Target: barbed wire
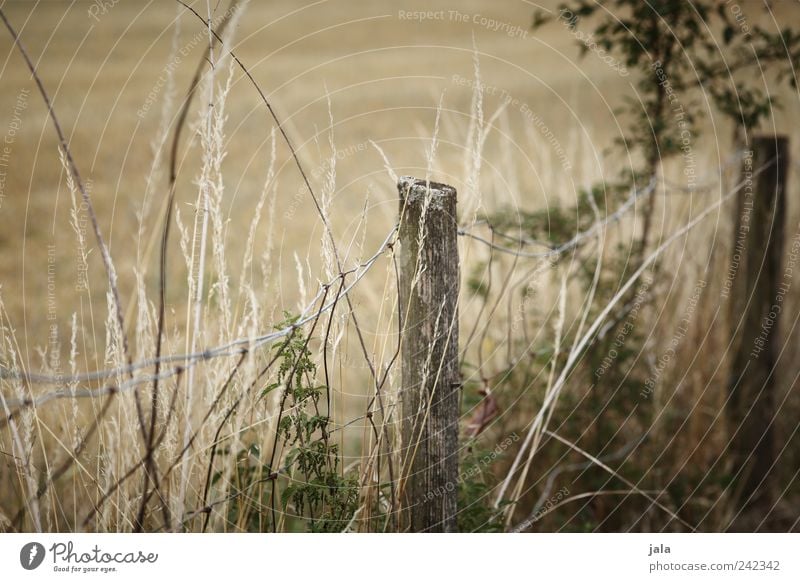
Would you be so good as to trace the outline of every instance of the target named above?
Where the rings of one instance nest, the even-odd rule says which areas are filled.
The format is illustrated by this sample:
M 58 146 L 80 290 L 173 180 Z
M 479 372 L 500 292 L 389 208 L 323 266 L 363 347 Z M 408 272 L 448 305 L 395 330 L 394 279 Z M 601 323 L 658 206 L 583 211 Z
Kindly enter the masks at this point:
M 565 253 L 579 246 L 595 236 L 597 230 L 620 220 L 635 204 L 637 200 L 649 195 L 654 191 L 658 180 L 654 177 L 650 181 L 647 186 L 641 189 L 635 189 L 626 201 L 614 212 L 601 221 L 593 223 L 591 227 L 579 233 L 568 241 L 555 246 L 545 242 L 528 240 L 521 238 L 517 239 L 506 234 L 500 234 L 505 238 L 513 240 L 518 243 L 519 247 L 537 245 L 548 247 L 551 250 L 540 252 L 527 252 L 503 246 L 473 234 L 467 229 L 460 229 L 458 235 L 470 238 L 488 246 L 495 250 L 519 257 L 530 258 L 547 258 Z M 495 232 L 493 227 L 489 225 L 490 229 Z
M 544 259 L 559 255 L 575 249 L 596 236 L 597 231 L 621 220 L 635 205 L 638 200 L 654 194 L 660 181 L 665 193 L 693 194 L 712 191 L 721 182 L 712 179 L 732 165 L 740 162 L 747 149 L 739 149 L 728 156 L 727 160 L 716 169 L 708 172 L 702 177 L 699 184 L 689 187 L 676 184 L 662 177 L 653 176 L 645 187 L 638 189 L 634 186 L 629 196 L 618 209 L 601 221 L 593 223 L 589 228 L 575 235 L 572 239 L 560 244 L 514 236 L 504 233 L 492 225 L 488 219 L 477 220 L 473 224 L 460 228 L 458 232 L 459 236 L 472 239 L 499 252 L 522 258 Z M 511 241 L 516 248 L 499 244 L 472 233 L 471 230 L 480 225 L 486 225 L 493 235 Z M 523 252 L 522 247 L 539 246 L 548 250 L 540 252 Z
M 66 398 L 96 397 L 106 394 L 122 392 L 135 386 L 171 377 L 199 363 L 219 357 L 240 355 L 285 337 L 330 310 L 337 304 L 338 300 L 332 300 L 315 310 L 312 307 L 323 297 L 326 291 L 349 275 L 356 273 L 355 279 L 340 291 L 339 298 L 344 297 L 357 285 L 388 248 L 392 250 L 398 227 L 394 226 L 375 253 L 366 261 L 357 266 L 342 272 L 328 282 L 321 285 L 320 289 L 295 322 L 274 332 L 252 337 L 245 337 L 199 352 L 167 356 L 157 359 L 153 358 L 125 366 L 73 375 L 54 375 L 25 373 L 6 370 L 0 370 L 0 378 L 20 380 L 31 383 L 48 384 L 69 384 L 101 380 L 120 375 L 128 374 L 153 366 L 158 362 L 169 364 L 181 364 L 161 373 L 138 376 L 124 382 L 91 389 L 60 389 L 37 396 L 23 399 L 6 399 L 6 406 L 17 408 L 40 405 L 52 400 Z
M 53 375 L 18 372 L 0 368 L 0 379 L 19 380 L 34 384 L 58 384 L 65 385 L 102 380 L 116 376 L 131 375 L 129 380 L 96 388 L 65 387 L 28 398 L 6 399 L 0 394 L 6 413 L 5 418 L 0 419 L 0 428 L 26 408 L 40 406 L 55 400 L 71 398 L 92 398 L 124 392 L 136 386 L 174 377 L 192 367 L 215 358 L 239 355 L 243 357 L 253 350 L 286 337 L 309 322 L 316 321 L 325 313 L 335 309 L 339 299 L 347 296 L 366 275 L 388 249 L 393 252 L 399 225 L 394 225 L 377 250 L 365 261 L 349 269 L 341 271 L 327 283 L 321 283 L 318 291 L 293 323 L 275 331 L 251 337 L 244 337 L 198 352 L 147 359 L 124 366 L 71 375 Z M 644 188 L 634 189 L 624 203 L 611 214 L 598 221 L 566 242 L 557 245 L 524 239 L 517 239 L 504 233 L 496 232 L 488 221 L 478 221 L 467 227 L 459 228 L 458 234 L 489 246 L 493 249 L 521 257 L 546 258 L 569 252 L 597 236 L 598 231 L 620 221 L 635 206 L 637 201 L 654 193 L 659 183 L 654 176 Z M 493 234 L 516 242 L 520 246 L 542 245 L 548 248 L 542 252 L 527 252 L 502 246 L 471 233 L 470 230 L 483 224 L 488 225 Z M 182 523 L 211 512 L 220 505 L 248 492 L 249 486 L 212 501 L 184 515 Z M 371 420 L 371 411 L 347 421 L 332 429 L 330 433 L 342 430 L 364 419 Z M 133 377 L 134 372 L 165 363 L 175 365 L 160 372 Z M 250 486 L 273 480 L 288 472 L 291 467 L 289 463 Z M 340 287 L 336 299 L 326 302 L 328 292 L 337 283 Z M 728 199 L 739 187 L 726 194 L 722 199 Z M 349 275 L 355 275 L 348 285 L 344 285 Z M 716 172 L 722 172 L 723 165 Z
M 252 337 L 242 337 L 202 351 L 141 360 L 128 365 L 71 375 L 53 375 L 13 371 L 0 368 L 0 379 L 20 380 L 32 384 L 56 384 L 63 385 L 101 381 L 117 376 L 129 374 L 161 364 L 173 365 L 161 373 L 136 376 L 124 382 L 93 388 L 63 388 L 34 397 L 19 399 L 6 399 L 6 406 L 16 409 L 11 414 L 17 413 L 20 408 L 41 405 L 53 400 L 69 398 L 91 398 L 125 391 L 139 385 L 170 378 L 195 365 L 215 358 L 235 356 L 271 343 L 284 337 L 333 308 L 337 301 L 331 301 L 316 310 L 312 308 L 329 288 L 349 275 L 357 273 L 355 280 L 342 290 L 341 295 L 346 296 L 365 275 L 387 249 L 392 249 L 399 225 L 395 225 L 372 256 L 366 261 L 348 270 L 340 272 L 336 277 L 321 285 L 318 292 L 294 323 L 276 331 Z M 570 251 L 595 238 L 597 231 L 622 220 L 625 215 L 635 207 L 637 201 L 654 193 L 659 181 L 654 176 L 643 188 L 634 188 L 624 203 L 611 214 L 582 231 L 566 242 L 556 245 L 546 242 L 514 237 L 498 231 L 486 220 L 479 220 L 468 226 L 459 228 L 458 235 L 488 246 L 494 250 L 519 257 L 541 259 L 553 257 Z M 471 232 L 474 228 L 486 224 L 495 235 L 516 242 L 517 249 L 495 243 Z M 737 150 L 715 173 L 740 160 L 745 150 Z M 543 246 L 549 249 L 541 252 L 525 252 L 523 246 Z M 708 189 L 713 186 L 706 184 L 703 189 Z

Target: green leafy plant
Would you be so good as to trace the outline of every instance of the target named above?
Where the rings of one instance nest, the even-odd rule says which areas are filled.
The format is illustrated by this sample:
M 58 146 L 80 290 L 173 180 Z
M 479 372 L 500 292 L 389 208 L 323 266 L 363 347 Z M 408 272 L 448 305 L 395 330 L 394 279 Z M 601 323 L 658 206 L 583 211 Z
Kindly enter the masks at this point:
M 662 160 L 682 153 L 686 164 L 684 175 L 694 176 L 692 144 L 700 133 L 699 121 L 702 116 L 701 97 L 709 98 L 717 110 L 735 123 L 737 141 L 747 141 L 747 132 L 757 128 L 779 103 L 763 86 L 758 86 L 746 75 L 769 65 L 776 84 L 787 81 L 796 86 L 791 64 L 800 58 L 800 33 L 787 27 L 773 33 L 757 25 L 751 25 L 740 12 L 736 12 L 725 2 L 704 1 L 664 0 L 655 3 L 636 0 L 611 0 L 601 3 L 590 0 L 573 0 L 559 4 L 556 15 L 536 11 L 533 22 L 534 30 L 558 19 L 574 32 L 585 20 L 593 24 L 592 43 L 608 54 L 617 56 L 629 69 L 637 73 L 637 97 L 626 99 L 618 112 L 629 120 L 627 133 L 616 142 L 625 151 L 640 154 L 640 167 L 634 172 L 627 172 L 629 185 L 633 185 L 637 174 L 647 179 L 657 176 Z M 636 263 L 640 262 L 649 241 L 654 196 L 649 196 L 645 205 Z M 589 43 L 585 41 L 579 44 L 583 55 L 589 51 Z
M 582 55 L 592 51 L 609 55 L 633 74 L 637 99 L 624 99 L 617 111 L 625 131 L 611 147 L 632 163 L 604 181 L 579 192 L 574 203 L 535 211 L 501 210 L 485 217 L 507 249 L 516 250 L 519 241 L 542 243 L 553 248 L 590 228 L 597 218 L 615 211 L 631 192 L 661 182 L 663 161 L 680 156 L 688 191 L 695 187 L 694 145 L 702 132 L 703 103 L 732 121 L 734 146 L 748 143 L 748 136 L 775 110 L 776 98 L 750 74 L 770 66 L 766 81 L 775 86 L 788 81 L 794 86 L 791 64 L 800 58 L 800 33 L 785 28 L 773 33 L 750 23 L 726 2 L 669 0 L 654 3 L 635 0 L 572 0 L 560 3 L 556 12 L 537 11 L 533 18 L 533 30 L 557 21 L 571 32 L 590 28 L 591 35 L 577 34 Z M 658 286 L 659 263 L 654 262 L 646 285 L 634 285 L 621 297 L 615 298 L 623 282 L 646 261 L 655 201 L 661 190 L 656 189 L 642 199 L 641 226 L 626 244 L 605 249 L 604 256 L 583 257 L 570 272 L 571 281 L 593 298 L 588 320 L 594 319 L 614 297 L 617 303 L 603 327 L 585 347 L 572 375 L 575 388 L 564 396 L 563 403 L 591 450 L 616 450 L 645 432 L 652 422 L 650 401 L 641 397 L 641 390 L 651 375 L 646 356 L 648 305 Z M 613 530 L 623 527 L 625 514 L 600 495 L 590 501 L 577 519 Z M 510 399 L 525 390 L 532 378 L 544 375 L 552 364 L 548 358 L 526 360 L 529 371 L 505 376 L 500 383 Z M 608 480 L 601 470 L 587 469 L 581 486 L 589 491 L 603 490 Z M 639 468 L 631 462 L 618 472 L 638 480 Z M 535 348 L 538 354 L 554 354 L 553 346 L 541 339 Z M 650 472 L 648 485 L 661 486 L 656 472 Z M 567 330 L 561 345 L 572 345 L 571 331 Z M 630 410 L 639 409 L 637 417 L 630 419 Z
M 498 533 L 504 531 L 501 512 L 505 504 L 498 508 L 492 506 L 492 492 L 495 484 L 492 471 L 487 471 L 481 459 L 486 457 L 487 451 L 476 448 L 469 448 L 461 461 L 461 474 L 463 478 L 459 481 L 458 504 L 458 532 L 465 532 Z
M 286 458 L 287 465 L 293 468 L 289 484 L 282 490 L 281 499 L 284 510 L 292 506 L 296 515 L 307 520 L 308 528 L 315 532 L 339 532 L 347 526 L 357 507 L 359 489 L 357 479 L 343 476 L 338 445 L 330 441 L 328 429 L 330 420 L 329 413 L 321 411 L 321 400 L 328 390 L 327 386 L 316 383 L 317 368 L 308 345 L 310 339 L 296 333 L 282 346 L 281 361 L 276 381 L 266 387 L 263 394 L 278 389 L 283 389 L 281 412 L 277 433 L 283 447 L 291 449 Z M 296 322 L 297 318 L 285 313 L 286 319 L 277 326 L 284 329 Z

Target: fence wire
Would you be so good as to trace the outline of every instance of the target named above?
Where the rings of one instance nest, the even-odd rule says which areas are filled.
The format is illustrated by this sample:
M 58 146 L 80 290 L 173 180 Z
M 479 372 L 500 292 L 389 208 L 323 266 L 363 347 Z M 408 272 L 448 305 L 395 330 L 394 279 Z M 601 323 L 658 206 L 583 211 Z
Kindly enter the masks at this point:
M 173 377 L 198 364 L 222 357 L 231 357 L 254 351 L 284 338 L 334 308 L 340 299 L 347 296 L 365 276 L 387 250 L 393 251 L 398 228 L 395 224 L 369 259 L 350 269 L 343 271 L 326 283 L 320 285 L 318 291 L 294 323 L 281 329 L 249 337 L 243 337 L 193 353 L 177 354 L 141 360 L 128 365 L 69 375 L 58 375 L 22 372 L 0 367 L 0 379 L 18 380 L 30 384 L 48 384 L 62 386 L 55 390 L 23 399 L 5 398 L 4 405 L 14 414 L 27 407 L 37 407 L 54 400 L 74 398 L 92 398 L 127 391 L 138 386 Z M 570 252 L 595 239 L 599 231 L 621 221 L 635 208 L 638 201 L 654 194 L 659 182 L 654 176 L 644 187 L 632 189 L 625 201 L 613 212 L 565 242 L 556 244 L 517 237 L 497 231 L 487 220 L 477 220 L 471 225 L 460 227 L 457 235 L 486 246 L 495 251 L 521 258 L 546 259 Z M 356 275 L 340 292 L 338 297 L 315 309 L 314 307 L 334 285 L 346 280 L 350 275 Z M 494 234 L 513 242 L 516 248 L 500 245 L 472 232 L 484 225 Z M 96 382 L 127 375 L 132 376 L 129 380 L 111 383 L 95 388 L 77 388 L 75 384 Z M 725 168 L 739 161 L 745 150 L 740 150 L 733 154 L 714 174 L 719 174 Z M 169 367 L 158 374 L 133 374 L 158 365 Z M 663 182 L 664 192 L 684 192 L 681 188 Z M 529 252 L 521 249 L 531 246 L 542 246 L 548 249 L 540 252 Z M 693 189 L 706 191 L 713 188 L 713 184 L 704 184 L 702 188 Z

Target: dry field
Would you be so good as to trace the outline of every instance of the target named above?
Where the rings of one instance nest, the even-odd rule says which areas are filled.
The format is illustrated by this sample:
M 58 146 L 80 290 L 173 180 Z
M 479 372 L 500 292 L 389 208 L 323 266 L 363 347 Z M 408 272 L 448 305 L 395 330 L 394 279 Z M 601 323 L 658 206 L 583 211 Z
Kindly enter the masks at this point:
M 371 257 L 397 221 L 398 199 L 392 174 L 430 175 L 459 189 L 460 225 L 498 211 L 539 211 L 574 203 L 580 190 L 631 165 L 633 160 L 611 147 L 626 123 L 614 112 L 625 97 L 635 97 L 634 81 L 589 52 L 581 58 L 574 36 L 558 23 L 532 33 L 530 26 L 535 5 L 553 9 L 555 1 L 402 2 L 355 0 L 288 1 L 250 2 L 225 38 L 263 91 L 281 121 L 320 200 L 336 244 L 335 252 L 290 152 L 254 85 L 223 50 L 215 52 L 213 86 L 205 75 L 191 108 L 178 152 L 175 210 L 169 247 L 164 354 L 201 350 L 274 329 L 287 311 L 297 315 L 338 271 L 336 257 L 349 269 Z M 47 90 L 91 199 L 116 270 L 131 360 L 153 357 L 158 305 L 159 243 L 168 193 L 170 133 L 197 66 L 208 52 L 207 29 L 188 9 L 172 1 L 8 2 L 1 7 L 18 32 Z M 86 208 L 70 183 L 47 110 L 24 62 L 6 31 L 0 35 L 0 135 L 0 173 L 0 284 L 3 370 L 70 375 L 126 363 L 103 265 Z M 131 530 L 140 504 L 142 470 L 116 489 L 115 482 L 146 453 L 132 390 L 104 407 L 104 398 L 56 400 L 27 411 L 0 434 L 0 527 L 24 505 L 29 511 L 13 528 Z M 214 409 L 207 427 L 200 421 L 236 359 L 224 358 L 165 381 L 157 424 L 167 427 L 155 455 L 163 473 L 175 457 L 183 460 L 161 483 L 174 520 L 201 506 L 209 456 L 226 408 Z M 385 253 L 352 292 L 352 303 L 332 319 L 332 421 L 338 428 L 363 415 L 375 391 L 349 311 L 357 313 L 367 354 L 382 367 L 391 359 L 395 340 L 393 264 Z M 710 255 L 718 256 L 717 274 L 732 239 L 731 206 L 722 207 L 666 253 L 668 279 L 661 284 L 648 337 L 653 354 L 669 341 Z M 564 270 L 543 268 L 540 294 L 526 316 L 548 337 L 579 325 L 585 297 L 565 284 L 568 308 L 558 308 Z M 257 442 L 266 450 L 275 429 L 276 399 L 252 394 L 222 432 L 230 458 Z M 509 336 L 519 295 L 497 307 L 494 323 L 465 349 L 477 350 L 485 370 L 474 375 L 475 387 L 514 358 L 528 357 Z M 695 150 L 700 179 L 713 184 L 733 151 L 731 126 L 709 112 Z M 336 433 L 345 469 L 368 475 L 361 463 L 382 437 L 362 418 Z M 511 393 L 492 438 L 525 431 L 525 415 L 536 411 L 547 373 L 527 381 L 531 392 Z M 654 239 L 662 240 L 701 211 L 708 199 L 700 195 L 659 198 Z M 790 132 L 793 159 L 800 159 L 800 99 L 786 91 L 765 133 Z M 256 504 L 211 512 L 210 530 L 258 529 Z M 693 336 L 702 347 L 684 346 L 684 355 L 724 351 L 723 340 L 706 318 L 713 301 L 698 312 Z M 486 246 L 465 238 L 461 242 L 463 287 L 491 259 Z M 741 2 L 753 20 L 788 22 L 800 12 L 794 2 L 775 2 L 770 15 L 759 1 Z M 715 376 L 679 357 L 670 378 L 689 377 L 687 391 L 700 391 Z M 463 339 L 486 312 L 478 295 L 465 294 L 461 303 Z M 529 268 L 500 255 L 489 269 L 519 285 L 530 275 Z M 246 364 L 222 403 L 229 406 L 270 354 L 265 352 Z M 3 395 L 13 400 L 46 393 L 54 388 L 4 379 Z M 787 238 L 794 237 L 800 215 L 795 163 L 790 183 Z M 637 223 L 628 219 L 603 235 L 605 247 L 628 244 Z M 195 317 L 192 291 L 197 285 L 197 253 L 206 244 L 201 317 Z M 31 507 L 30 500 L 54 468 L 74 457 L 66 471 Z M 213 194 L 205 240 L 197 201 L 204 187 Z M 240 461 L 219 464 L 219 483 L 238 484 Z M 782 332 L 787 350 L 796 353 L 795 309 Z M 677 161 L 667 161 L 663 173 L 678 184 L 684 178 Z M 153 530 L 163 521 L 154 500 L 144 519 Z M 397 373 L 391 372 L 386 390 L 387 406 L 397 398 Z M 720 176 L 725 187 L 734 183 L 739 167 L 728 163 Z M 691 443 L 708 425 L 685 426 L 685 442 Z M 179 452 L 197 426 L 198 437 L 186 459 Z M 74 451 L 98 417 L 97 429 L 78 456 Z M 91 519 L 87 516 L 110 487 L 114 494 Z M 709 394 L 696 402 L 718 410 L 720 397 Z M 165 417 L 173 390 L 177 396 L 174 419 Z M 319 328 L 309 345 L 316 354 L 321 345 Z M 210 500 L 225 497 L 226 488 L 211 488 Z M 220 19 L 228 3 L 212 2 Z M 149 410 L 149 388 L 142 386 L 142 398 Z M 682 467 L 689 457 L 664 461 Z M 206 2 L 191 2 L 205 16 Z M 590 260 L 577 252 L 569 261 Z M 197 518 L 185 527 L 200 530 Z

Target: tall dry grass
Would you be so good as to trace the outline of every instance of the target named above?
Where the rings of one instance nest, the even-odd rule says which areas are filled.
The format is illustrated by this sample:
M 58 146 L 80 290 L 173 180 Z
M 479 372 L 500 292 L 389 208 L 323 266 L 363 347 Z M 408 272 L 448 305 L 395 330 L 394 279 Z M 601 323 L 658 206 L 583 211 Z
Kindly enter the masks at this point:
M 68 333 L 40 350 L 35 368 L 17 337 L 17 323 L 0 301 L 4 472 L 0 478 L 0 525 L 8 531 L 293 531 L 308 528 L 311 515 L 281 494 L 306 479 L 295 462 L 302 444 L 281 437 L 282 421 L 314 408 L 307 402 L 292 408 L 285 386 L 303 358 L 286 358 L 290 346 L 311 352 L 308 382 L 326 388 L 314 411 L 329 410 L 330 422 L 319 438 L 337 450 L 334 471 L 355 491 L 355 503 L 335 525 L 342 531 L 391 531 L 397 528 L 397 492 L 407 459 L 399 433 L 402 405 L 396 361 L 398 303 L 393 249 L 397 175 L 410 169 L 393 162 L 391 149 L 375 140 L 370 147 L 375 177 L 358 214 L 337 216 L 336 194 L 355 177 L 339 174 L 334 95 L 326 94 L 329 123 L 313 136 L 320 171 L 309 176 L 315 199 L 313 215 L 293 200 L 313 193 L 281 186 L 278 170 L 292 158 L 278 126 L 266 132 L 267 156 L 258 160 L 263 186 L 247 200 L 249 221 L 233 220 L 230 211 L 236 176 L 226 175 L 229 135 L 228 101 L 238 84 L 250 82 L 232 55 L 241 3 L 217 43 L 211 34 L 184 134 L 177 170 L 184 179 L 171 197 L 170 152 L 185 97 L 171 70 L 160 104 L 142 205 L 135 214 L 136 245 L 113 248 L 113 262 L 125 261 L 132 284 L 116 297 L 113 281 L 88 266 L 95 243 L 82 225 L 81 194 L 62 150 L 63 176 L 71 207 L 68 221 L 77 271 L 89 273 L 89 287 L 70 313 Z M 635 205 L 618 220 L 610 221 L 621 200 L 610 197 L 592 205 L 580 243 L 549 257 L 542 246 L 516 247 L 488 227 L 487 218 L 503 213 L 512 217 L 574 204 L 591 184 L 613 179 L 624 158 L 598 155 L 591 132 L 576 129 L 557 149 L 547 130 L 519 110 L 482 92 L 480 51 L 474 45 L 470 101 L 464 111 L 449 105 L 447 93 L 432 97 L 430 114 L 416 131 L 420 148 L 415 173 L 452 183 L 459 191 L 460 223 L 466 236 L 461 237 L 463 430 L 491 402 L 497 410 L 479 435 L 461 441 L 464 462 L 514 435 L 513 443 L 469 481 L 461 510 L 473 529 L 719 529 L 731 519 L 721 462 L 728 430 L 720 416 L 724 403 L 726 317 L 715 310 L 716 285 L 724 272 L 730 195 L 735 185 L 734 175 L 720 177 L 712 146 L 706 163 L 710 191 L 690 201 L 667 186 L 680 172 L 667 163 L 653 193 L 661 221 L 649 263 L 635 274 L 618 268 L 619 247 L 629 249 L 638 225 Z M 628 384 L 586 383 L 593 370 L 588 354 L 609 321 L 631 316 L 624 289 L 639 286 L 648 279 L 635 325 L 642 337 L 627 371 L 652 368 L 671 340 L 699 281 L 707 281 L 671 368 L 659 377 L 652 399 L 637 397 Z M 287 246 L 280 227 L 305 221 L 315 224 L 307 252 Z M 518 241 L 528 236 L 520 223 L 502 233 Z M 785 495 L 775 513 L 782 519 L 794 497 Z M 166 225 L 174 232 L 163 252 L 159 247 Z M 159 286 L 161 260 L 167 265 L 165 288 Z M 286 320 L 283 310 L 301 318 L 302 326 Z M 85 375 L 96 368 L 113 371 L 101 377 Z M 550 503 L 561 483 L 569 493 Z M 563 156 L 581 163 L 564 168 Z M 179 51 L 177 29 L 171 51 Z

